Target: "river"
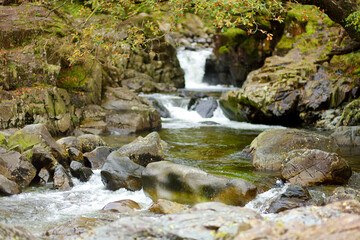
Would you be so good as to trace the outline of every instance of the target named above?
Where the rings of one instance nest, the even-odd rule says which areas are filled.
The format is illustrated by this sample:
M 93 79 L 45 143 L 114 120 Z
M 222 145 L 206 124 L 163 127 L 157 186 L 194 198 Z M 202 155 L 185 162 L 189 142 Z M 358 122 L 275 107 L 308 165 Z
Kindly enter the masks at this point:
M 170 117 L 162 119 L 162 128 L 159 132 L 161 138 L 167 142 L 170 146 L 166 153 L 166 160 L 181 164 L 188 165 L 200 168 L 207 172 L 222 175 L 247 179 L 257 184 L 261 194 L 246 206 L 264 212 L 264 206 L 287 188 L 279 179 L 277 175 L 273 173 L 254 171 L 251 165 L 251 161 L 243 158 L 240 151 L 250 143 L 262 131 L 275 128 L 284 128 L 280 126 L 258 125 L 231 121 L 226 118 L 219 107 L 215 110 L 213 118 L 202 118 L 196 111 L 188 111 L 187 106 L 191 98 L 180 96 L 192 92 L 207 92 L 213 96 L 219 96 L 222 92 L 227 91 L 231 88 L 220 86 L 209 86 L 201 82 L 204 71 L 205 58 L 212 53 L 209 49 L 196 51 L 180 50 L 178 54 L 181 65 L 185 72 L 186 88 L 173 95 L 163 94 L 142 95 L 149 99 L 154 98 L 170 111 Z M 64 222 L 77 216 L 96 217 L 103 217 L 107 214 L 100 211 L 107 203 L 124 199 L 131 199 L 139 203 L 143 209 L 138 214 L 147 214 L 146 209 L 152 204 L 152 200 L 146 196 L 143 191 L 132 192 L 122 189 L 115 191 L 106 190 L 100 180 L 100 170 L 96 170 L 88 183 L 83 183 L 73 179 L 75 185 L 71 190 L 63 192 L 52 190 L 50 185 L 42 187 L 29 187 L 21 194 L 9 197 L 0 197 L 0 222 L 12 225 L 23 225 L 39 237 L 48 229 Z M 102 136 L 110 146 L 118 147 L 135 139 L 137 135 L 124 136 L 118 135 Z M 322 199 L 325 195 L 326 191 L 314 189 L 311 194 Z M 349 157 L 358 171 L 359 155 Z

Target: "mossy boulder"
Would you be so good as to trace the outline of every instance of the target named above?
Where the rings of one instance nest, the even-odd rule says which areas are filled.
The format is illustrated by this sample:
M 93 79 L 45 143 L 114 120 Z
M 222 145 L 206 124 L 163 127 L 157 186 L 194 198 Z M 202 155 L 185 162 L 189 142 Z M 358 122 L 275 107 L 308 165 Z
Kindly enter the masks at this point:
M 295 129 L 274 129 L 262 133 L 253 140 L 250 147 L 253 157 L 252 163 L 255 168 L 260 169 L 272 170 L 279 171 L 282 163 L 286 158 L 287 153 L 293 150 L 300 149 L 316 149 L 325 151 L 331 153 L 339 153 L 340 151 L 335 139 L 318 134 Z
M 166 161 L 162 161 L 158 162 L 154 162 L 149 164 L 142 173 L 142 180 L 144 192 L 155 201 L 159 199 L 165 199 L 185 204 L 192 204 L 209 201 L 217 201 L 232 205 L 242 206 L 254 198 L 256 194 L 256 186 L 250 182 L 243 179 L 230 178 L 209 174 L 199 169 L 187 166 L 177 164 Z

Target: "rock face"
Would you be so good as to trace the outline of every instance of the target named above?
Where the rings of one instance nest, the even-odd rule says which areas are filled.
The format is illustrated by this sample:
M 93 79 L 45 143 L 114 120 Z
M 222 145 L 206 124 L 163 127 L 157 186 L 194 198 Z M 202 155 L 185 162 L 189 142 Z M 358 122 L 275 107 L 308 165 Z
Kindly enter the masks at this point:
M 159 199 L 151 205 L 149 209 L 152 212 L 159 214 L 167 214 L 178 213 L 188 209 L 185 205 L 174 202 L 167 200 L 163 199 Z
M 23 187 L 28 186 L 34 178 L 36 174 L 36 168 L 31 164 L 29 160 L 24 157 L 19 153 L 14 151 L 8 151 L 0 147 L 0 175 L 2 175 L 8 179 L 18 184 Z
M 89 240 L 106 238 L 111 240 L 120 239 L 132 239 L 136 238 L 143 239 L 147 238 L 162 239 L 213 239 L 226 238 L 230 239 L 235 236 L 239 228 L 243 227 L 251 219 L 263 219 L 260 215 L 253 210 L 231 206 L 216 202 L 198 204 L 186 211 L 175 214 L 165 215 L 158 218 L 150 217 L 123 217 L 115 222 L 95 230 L 88 236 L 86 236 Z
M 17 183 L 6 178 L 5 176 L 1 175 L 0 176 L 0 195 L 12 195 L 21 193 L 21 188 Z
M 295 129 L 276 129 L 268 131 L 262 133 L 254 139 L 250 146 L 253 157 L 253 166 L 258 169 L 279 170 L 283 161 L 285 158 L 287 153 L 296 149 L 317 149 L 332 153 L 333 152 L 339 152 L 340 150 L 334 139 L 317 134 Z
M 161 128 L 161 121 L 160 116 L 155 109 L 147 100 L 143 98 L 138 96 L 129 90 L 125 88 L 108 88 L 104 102 L 102 105 L 106 112 L 105 122 L 107 123 L 110 131 L 125 134 L 142 131 L 149 130 L 155 130 Z
M 347 126 L 355 126 L 360 125 L 360 99 L 358 99 L 351 102 L 347 105 L 346 106 L 343 111 L 340 122 L 340 125 Z
M 323 183 L 343 184 L 348 182 L 348 180 L 351 176 L 352 172 L 350 167 L 346 161 L 336 153 L 330 153 L 315 149 L 299 149 L 287 153 L 286 157 L 281 166 L 281 176 L 292 184 L 298 184 L 302 186 L 308 186 L 317 185 Z
M 141 209 L 140 205 L 134 201 L 129 199 L 124 199 L 126 200 L 122 200 L 113 202 L 106 204 L 102 210 L 107 211 L 117 212 L 124 213 L 133 212 L 133 211 Z
M 165 143 L 162 142 L 158 133 L 157 132 L 153 132 L 144 137 L 144 138 L 140 136 L 132 142 L 121 147 L 118 151 L 124 154 L 130 158 L 135 163 L 145 167 L 152 162 L 159 161 L 163 160 L 165 156 L 164 153 Z
M 196 168 L 176 164 L 166 161 L 162 161 L 160 162 L 150 163 L 145 169 L 142 174 L 142 180 L 144 192 L 155 201 L 161 198 L 181 203 L 190 204 L 207 201 L 217 201 L 232 205 L 242 206 L 255 197 L 256 193 L 256 186 L 248 181 L 241 179 L 234 179 L 208 174 Z
M 324 71 L 318 71 L 315 63 L 319 56 L 319 52 L 308 50 L 304 53 L 300 49 L 294 48 L 283 57 L 277 56 L 273 56 L 266 59 L 263 67 L 250 73 L 249 74 L 241 89 L 228 92 L 221 97 L 220 102 L 222 108 L 226 116 L 232 120 L 247 121 L 254 123 L 273 124 L 278 124 L 286 126 L 308 125 L 314 123 L 321 118 L 322 111 L 331 108 L 335 108 L 350 99 L 352 89 L 356 84 L 353 79 L 341 78 L 332 78 Z
M 331 134 L 331 138 L 332 136 L 336 141 L 339 146 L 352 147 L 356 146 L 360 146 L 360 126 L 349 126 L 351 127 L 346 126 L 342 126 L 335 129 L 335 132 Z
M 127 156 L 119 152 L 115 151 L 110 154 L 107 158 L 103 167 L 101 171 L 101 177 L 102 181 L 107 189 L 112 190 L 117 190 L 121 188 L 125 188 L 132 191 L 140 190 L 142 187 L 141 174 L 144 168 L 130 160 Z

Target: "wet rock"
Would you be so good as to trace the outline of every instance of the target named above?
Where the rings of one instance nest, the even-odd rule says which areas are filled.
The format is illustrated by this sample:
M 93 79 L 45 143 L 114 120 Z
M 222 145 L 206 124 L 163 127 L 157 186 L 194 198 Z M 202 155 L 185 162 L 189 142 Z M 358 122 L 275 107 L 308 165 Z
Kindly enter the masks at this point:
M 340 122 L 340 125 L 347 126 L 355 126 L 360 125 L 360 99 L 358 99 L 353 101 L 347 105 L 346 106 L 343 111 Z
M 281 164 L 285 158 L 287 153 L 296 149 L 319 149 L 330 153 L 335 152 L 341 152 L 334 139 L 317 134 L 295 129 L 275 129 L 264 132 L 257 136 L 252 142 L 250 147 L 253 157 L 253 166 L 258 169 L 280 170 Z
M 288 152 L 285 159 L 282 163 L 281 170 L 282 177 L 293 184 L 298 184 L 302 186 L 308 186 L 317 185 L 323 183 L 342 184 L 347 183 L 352 173 L 351 168 L 345 160 L 336 153 L 330 153 L 315 149 L 299 149 Z
M 29 185 L 36 175 L 36 169 L 27 158 L 23 157 L 20 153 L 14 151 L 10 151 L 0 148 L 0 175 L 2 175 L 8 179 L 15 182 L 21 186 L 25 187 Z
M 303 207 L 281 212 L 272 219 L 267 221 L 249 221 L 248 224 L 247 229 L 240 229 L 238 236 L 234 238 L 239 240 L 246 239 L 259 239 L 263 238 L 268 239 L 323 239 L 344 239 L 353 238 L 360 235 L 360 224 L 359 220 L 360 203 L 355 200 L 338 202 L 321 207 L 314 206 L 310 207 Z
M 273 213 L 279 213 L 279 212 L 291 209 L 305 206 L 310 205 L 309 199 L 310 200 L 312 199 L 307 191 L 307 190 L 299 186 L 295 185 L 290 185 L 283 194 L 280 195 L 275 201 L 271 203 L 269 208 L 266 212 Z
M 96 135 L 89 134 L 85 134 L 80 136 L 79 136 L 76 138 L 80 141 L 81 147 L 83 153 L 92 151 L 97 147 L 102 146 L 106 146 L 106 144 L 102 139 L 100 136 Z
M 348 146 L 346 147 L 360 146 L 360 126 L 352 126 L 348 127 L 346 126 L 342 126 L 337 128 L 336 128 L 334 133 L 331 134 L 331 138 L 332 136 L 336 141 L 339 146 Z
M 142 174 L 143 191 L 155 201 L 159 199 L 166 199 L 168 200 L 186 204 L 192 204 L 207 201 L 217 201 L 232 205 L 237 205 L 242 206 L 255 197 L 256 193 L 256 186 L 253 184 L 243 179 L 235 179 L 209 174 L 199 169 L 187 166 L 175 164 L 167 161 L 162 161 L 158 162 L 150 163 L 145 169 Z
M 69 147 L 71 148 L 67 148 L 67 151 L 70 161 L 76 161 L 81 163 L 84 164 L 84 157 L 82 152 L 81 152 L 77 149 L 73 147 Z
M 7 226 L 1 223 L 0 224 L 0 236 L 5 240 L 19 239 L 24 240 L 34 240 L 39 239 L 34 236 L 33 236 L 31 232 L 25 228 L 20 226 Z
M 188 209 L 188 207 L 182 204 L 163 199 L 159 199 L 151 205 L 149 209 L 152 212 L 159 214 L 167 214 L 178 213 Z
M 11 195 L 18 194 L 22 192 L 21 187 L 15 182 L 8 179 L 4 176 L 0 174 L 0 195 L 4 195 L 6 196 Z
M 197 102 L 203 98 L 207 98 L 210 97 L 206 94 L 202 92 L 196 92 L 196 93 L 192 95 L 190 100 L 187 106 L 188 111 L 189 110 L 193 109 L 193 107 Z M 186 96 L 186 94 L 182 94 L 185 96 Z
M 64 137 L 56 141 L 59 144 L 65 149 L 72 147 L 73 147 L 79 150 L 80 151 L 82 151 L 82 146 L 80 140 L 77 139 L 77 137 L 71 136 L 67 137 Z
M 140 205 L 134 201 L 129 199 L 124 199 L 126 200 L 121 200 L 109 203 L 104 206 L 102 210 L 107 211 L 117 212 L 122 213 L 126 213 L 133 212 L 133 211 L 141 209 Z
M 160 115 L 161 117 L 166 118 L 170 118 L 171 116 L 171 115 L 168 109 L 161 103 L 156 99 L 155 98 L 152 98 L 148 99 L 149 101 L 157 111 Z
M 163 160 L 165 156 L 164 153 L 165 143 L 162 142 L 158 133 L 157 132 L 153 132 L 144 137 L 140 136 L 132 142 L 121 147 L 118 151 L 124 154 L 130 158 L 134 162 L 139 165 L 144 166 L 152 162 L 159 161 Z
M 332 193 L 330 196 L 325 199 L 325 203 L 333 203 L 338 201 L 351 200 L 356 200 L 360 202 L 360 191 L 352 188 L 346 187 L 337 187 Z
M 42 146 L 46 149 L 50 150 L 51 154 L 55 157 L 56 160 L 62 164 L 66 164 L 66 160 L 65 153 L 64 149 L 53 139 L 46 127 L 42 124 L 31 124 L 33 125 L 28 125 L 22 129 L 18 131 L 8 139 L 8 145 L 9 149 L 16 148 L 14 147 L 21 146 L 22 150 L 25 151 L 29 150 L 36 146 Z
M 87 182 L 91 177 L 93 174 L 92 170 L 90 168 L 83 166 L 80 162 L 76 161 L 72 161 L 70 165 L 70 169 L 72 176 L 73 176 L 79 179 L 79 180 L 83 182 Z
M 130 160 L 127 156 L 119 152 L 115 151 L 110 154 L 107 158 L 104 165 L 101 170 L 101 178 L 103 183 L 107 189 L 112 190 L 117 190 L 121 188 L 125 188 L 132 191 L 136 191 L 142 188 L 141 174 L 144 168 Z
M 205 118 L 209 118 L 213 117 L 214 113 L 218 106 L 217 100 L 214 98 L 209 98 L 205 99 L 197 100 L 190 108 L 190 110 L 193 110 L 197 112 L 201 117 Z
M 125 88 L 108 88 L 106 93 L 106 97 L 102 106 L 106 111 L 107 113 L 105 121 L 108 125 L 109 131 L 114 132 L 125 134 L 142 131 L 149 130 L 156 130 L 161 128 L 161 121 L 160 116 L 154 107 L 144 98 L 137 96 L 136 94 Z
M 231 206 L 216 202 L 210 202 L 196 205 L 190 209 L 176 214 L 172 214 L 161 216 L 157 218 L 144 216 L 130 217 L 124 217 L 106 226 L 94 230 L 87 239 L 91 240 L 96 239 L 132 239 L 136 238 L 143 239 L 147 238 L 166 239 L 213 239 L 226 238 L 231 239 L 237 234 L 238 228 L 244 226 L 251 219 L 263 219 L 260 215 L 254 211 L 249 209 Z
M 65 239 L 71 237 L 77 237 L 82 234 L 85 234 L 89 232 L 93 229 L 103 225 L 107 222 L 102 220 L 104 219 L 95 218 L 91 218 L 79 216 L 79 217 L 74 218 L 59 226 L 53 227 L 55 228 L 50 229 L 44 234 L 47 238 L 50 237 L 50 239 Z
M 113 150 L 112 148 L 106 147 L 98 147 L 93 150 L 93 151 L 85 153 L 84 156 L 85 165 L 86 164 L 90 164 L 92 169 L 101 169 L 103 166 L 107 157 Z
M 59 164 L 59 165 L 56 166 L 53 179 L 53 184 L 54 189 L 57 189 L 62 191 L 66 191 L 71 189 L 74 185 L 69 174 L 68 174 L 63 166 Z

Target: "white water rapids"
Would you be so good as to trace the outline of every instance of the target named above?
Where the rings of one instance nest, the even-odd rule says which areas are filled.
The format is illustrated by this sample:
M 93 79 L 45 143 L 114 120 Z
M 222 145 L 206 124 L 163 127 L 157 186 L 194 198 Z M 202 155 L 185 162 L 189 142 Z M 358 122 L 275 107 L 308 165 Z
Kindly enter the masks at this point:
M 109 202 L 125 199 L 131 199 L 139 203 L 145 211 L 151 205 L 152 201 L 150 198 L 146 197 L 143 191 L 132 192 L 122 189 L 115 191 L 106 190 L 101 181 L 100 175 L 100 171 L 96 170 L 90 180 L 85 183 L 80 182 L 76 179 L 73 179 L 75 185 L 70 191 L 60 191 L 52 190 L 48 187 L 39 188 L 35 187 L 27 189 L 24 193 L 8 197 L 0 197 L 0 222 L 12 225 L 23 225 L 38 236 L 49 228 L 62 223 L 77 216 L 98 217 L 102 208 Z M 154 97 L 169 110 L 171 117 L 163 119 L 163 128 L 168 129 L 191 128 L 197 128 L 203 126 L 219 126 L 227 128 L 243 129 L 247 130 L 262 130 L 281 127 L 277 126 L 258 125 L 246 123 L 231 121 L 225 117 L 219 106 L 216 110 L 212 118 L 203 118 L 196 112 L 187 110 L 189 99 L 173 95 L 155 94 L 145 96 L 148 97 Z M 206 49 L 198 51 L 191 51 L 183 50 L 179 51 L 178 56 L 182 67 L 184 68 L 186 81 L 186 88 L 199 89 L 212 89 L 227 90 L 222 86 L 210 86 L 201 82 L 204 72 L 205 59 L 211 54 L 211 50 Z M 286 190 L 280 189 L 278 190 L 271 190 L 264 194 L 258 196 L 253 203 L 250 203 L 246 206 L 262 211 L 262 203 L 274 198 Z

